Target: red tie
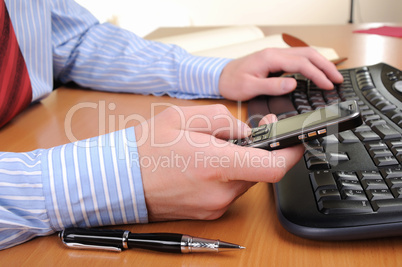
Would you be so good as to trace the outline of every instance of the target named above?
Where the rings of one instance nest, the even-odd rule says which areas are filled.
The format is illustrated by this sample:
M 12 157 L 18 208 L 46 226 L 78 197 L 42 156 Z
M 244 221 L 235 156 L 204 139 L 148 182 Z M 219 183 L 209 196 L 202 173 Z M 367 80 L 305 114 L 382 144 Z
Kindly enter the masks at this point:
M 0 0 L 0 128 L 29 105 L 32 99 L 32 89 L 26 65 L 23 57 L 19 48 L 12 24 L 6 7 L 4 1 Z

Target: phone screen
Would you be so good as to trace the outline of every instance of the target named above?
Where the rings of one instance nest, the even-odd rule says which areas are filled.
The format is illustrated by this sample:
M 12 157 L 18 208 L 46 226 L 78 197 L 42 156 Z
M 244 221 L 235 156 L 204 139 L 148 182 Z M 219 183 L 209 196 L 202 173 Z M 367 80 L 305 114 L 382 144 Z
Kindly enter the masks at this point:
M 272 132 L 275 136 L 277 136 L 296 131 L 303 131 L 303 129 L 313 127 L 324 122 L 334 120 L 332 119 L 337 119 L 341 117 L 341 111 L 337 105 L 333 105 L 325 108 L 319 109 L 309 113 L 305 113 L 300 115 L 287 118 L 277 122 L 273 125 Z

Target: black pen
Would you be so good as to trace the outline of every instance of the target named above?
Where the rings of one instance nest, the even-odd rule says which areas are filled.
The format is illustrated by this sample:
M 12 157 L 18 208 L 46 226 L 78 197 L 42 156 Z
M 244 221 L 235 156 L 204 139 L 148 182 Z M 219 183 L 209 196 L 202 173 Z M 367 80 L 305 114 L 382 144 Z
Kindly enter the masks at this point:
M 60 232 L 59 236 L 64 244 L 69 248 L 84 249 L 92 249 L 114 251 L 119 252 L 125 249 L 139 248 L 163 252 L 178 253 L 205 252 L 217 252 L 244 249 L 242 246 L 217 240 L 194 237 L 187 235 L 171 233 L 131 233 L 130 231 L 122 230 L 93 229 L 79 228 L 69 228 Z

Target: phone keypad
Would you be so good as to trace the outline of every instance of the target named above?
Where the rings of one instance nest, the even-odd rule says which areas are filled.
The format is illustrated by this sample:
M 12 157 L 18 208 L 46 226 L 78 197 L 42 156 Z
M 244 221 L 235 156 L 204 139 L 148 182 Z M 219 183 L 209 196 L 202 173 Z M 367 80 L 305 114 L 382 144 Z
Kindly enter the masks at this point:
M 268 133 L 270 129 L 269 124 L 264 124 L 266 125 L 262 125 L 258 127 L 252 129 L 251 136 L 256 137 L 254 136 L 259 136 L 265 134 L 267 134 Z
M 315 131 L 311 132 L 310 131 L 307 135 L 309 136 L 307 137 L 313 137 L 317 135 L 317 132 Z
M 254 128 L 253 127 L 251 133 L 248 137 L 241 139 L 235 139 L 229 140 L 227 141 L 237 145 L 244 146 L 249 146 L 255 143 L 259 143 L 265 141 L 269 138 L 269 134 L 271 129 L 271 124 L 267 124 Z M 316 137 L 325 135 L 328 131 L 324 128 L 325 129 L 320 129 L 316 131 L 313 131 L 299 135 L 298 139 L 304 142 L 305 140 L 309 140 L 311 138 L 316 138 Z M 275 143 L 270 143 L 266 145 L 270 147 L 269 148 L 273 149 L 280 146 L 280 142 L 273 142 Z
M 229 142 L 242 146 L 246 146 L 255 143 L 261 142 L 267 140 L 269 137 L 269 133 L 271 128 L 271 124 L 266 124 L 252 129 L 250 136 L 247 137 L 242 139 L 237 139 L 229 140 Z

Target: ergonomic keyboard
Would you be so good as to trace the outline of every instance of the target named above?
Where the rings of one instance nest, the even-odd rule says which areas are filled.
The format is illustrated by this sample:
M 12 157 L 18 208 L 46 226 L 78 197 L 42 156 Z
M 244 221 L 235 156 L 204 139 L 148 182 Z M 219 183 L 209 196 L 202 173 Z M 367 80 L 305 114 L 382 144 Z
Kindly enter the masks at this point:
M 271 97 L 261 96 L 249 101 L 248 110 L 251 126 L 256 127 L 258 122 L 254 119 L 270 113 L 276 114 L 279 119 L 320 108 L 339 101 L 356 100 L 362 113 L 364 123 L 355 129 L 328 136 L 305 144 L 305 155 L 285 176 L 281 181 L 273 185 L 278 218 L 285 229 L 296 235 L 307 238 L 321 240 L 350 240 L 402 235 L 402 84 L 402 71 L 383 63 L 370 66 L 341 70 L 345 81 L 330 91 L 320 89 L 311 81 L 299 74 L 292 75 L 297 81 L 297 89 L 288 95 Z

